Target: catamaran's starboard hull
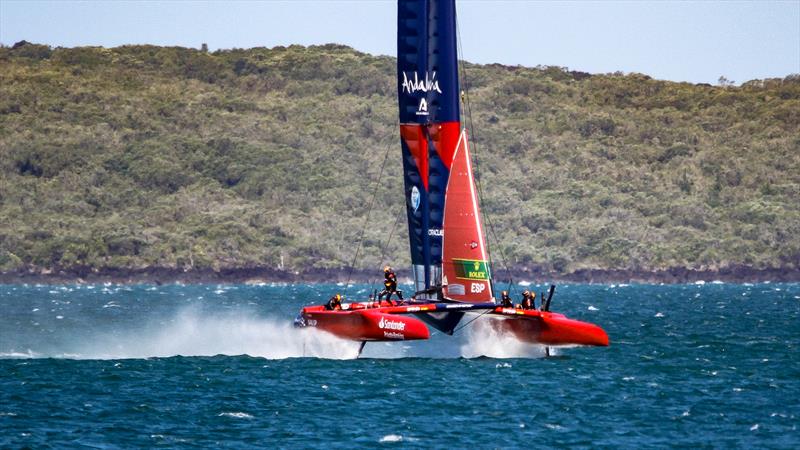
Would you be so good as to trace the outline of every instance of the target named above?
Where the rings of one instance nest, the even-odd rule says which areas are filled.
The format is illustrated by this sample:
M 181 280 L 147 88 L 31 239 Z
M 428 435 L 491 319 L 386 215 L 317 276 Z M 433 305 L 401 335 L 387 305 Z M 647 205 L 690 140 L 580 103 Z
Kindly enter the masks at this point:
M 609 346 L 609 339 L 607 333 L 597 325 L 568 318 L 562 314 L 532 310 L 524 310 L 512 308 L 497 308 L 492 314 L 491 326 L 497 331 L 504 334 L 511 334 L 521 341 L 530 343 L 557 346 L 583 345 L 588 346 Z

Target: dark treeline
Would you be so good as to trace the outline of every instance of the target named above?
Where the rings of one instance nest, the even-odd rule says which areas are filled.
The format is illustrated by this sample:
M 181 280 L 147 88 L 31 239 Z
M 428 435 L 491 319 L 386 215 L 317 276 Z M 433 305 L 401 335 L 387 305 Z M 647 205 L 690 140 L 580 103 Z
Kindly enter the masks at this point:
M 0 48 L 0 273 L 173 270 L 220 271 L 262 268 L 280 271 L 329 273 L 350 265 L 373 193 L 378 192 L 357 265 L 364 270 L 386 261 L 402 267 L 409 262 L 403 217 L 384 250 L 403 202 L 396 104 L 395 60 L 336 45 L 208 52 L 186 48 L 146 46 L 59 48 L 24 43 Z M 722 270 L 733 267 L 760 270 L 798 270 L 800 250 L 800 77 L 751 81 L 737 87 L 659 81 L 640 74 L 588 74 L 555 67 L 534 68 L 464 64 L 472 114 L 470 128 L 496 269 L 505 263 L 514 270 L 565 274 L 601 270 L 623 273 L 675 269 Z M 382 180 L 376 180 L 387 149 L 391 152 Z

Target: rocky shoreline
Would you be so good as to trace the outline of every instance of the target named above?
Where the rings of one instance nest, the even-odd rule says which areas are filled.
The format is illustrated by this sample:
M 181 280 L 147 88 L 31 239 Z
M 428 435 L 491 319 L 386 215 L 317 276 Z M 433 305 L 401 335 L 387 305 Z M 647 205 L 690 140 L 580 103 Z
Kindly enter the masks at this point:
M 190 284 L 279 282 L 284 283 L 332 283 L 343 282 L 376 283 L 381 275 L 379 270 L 318 269 L 311 271 L 289 271 L 263 267 L 223 269 L 218 271 L 207 269 L 184 270 L 175 268 L 153 267 L 141 269 L 96 269 L 84 267 L 75 269 L 50 271 L 46 270 L 34 270 L 0 273 L 0 284 L 63 284 L 108 282 L 126 284 L 160 284 L 180 282 Z M 620 269 L 585 269 L 565 274 L 550 272 L 535 268 L 513 268 L 509 270 L 497 270 L 496 280 L 500 282 L 520 282 L 524 281 L 536 283 L 559 282 L 607 284 L 612 283 L 664 283 L 669 284 L 692 283 L 697 281 L 750 282 L 800 282 L 800 268 L 778 268 L 758 269 L 746 266 L 733 266 L 720 269 L 694 269 L 679 267 L 655 271 Z M 398 276 L 402 279 L 411 276 L 408 271 L 398 269 Z

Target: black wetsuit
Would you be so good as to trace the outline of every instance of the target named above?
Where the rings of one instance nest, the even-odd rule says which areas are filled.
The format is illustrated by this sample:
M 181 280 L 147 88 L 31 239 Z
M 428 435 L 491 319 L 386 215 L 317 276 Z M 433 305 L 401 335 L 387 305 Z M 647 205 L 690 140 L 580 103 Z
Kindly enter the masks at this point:
M 521 304 L 521 308 L 527 310 L 531 310 L 535 309 L 535 304 L 532 296 L 523 297 L 523 299 Z
M 503 295 L 501 298 L 501 306 L 507 308 L 512 308 L 514 307 L 513 303 L 511 299 L 508 295 Z
M 523 293 L 522 296 L 522 301 L 520 307 L 527 310 L 530 309 L 534 309 L 535 301 L 535 297 L 533 294 L 527 293 Z
M 326 310 L 337 310 L 341 309 L 341 300 L 334 296 L 328 302 L 325 306 Z
M 396 294 L 399 300 L 403 300 L 402 291 L 397 290 L 397 282 L 395 273 L 391 271 L 385 273 L 384 289 L 379 295 L 379 300 L 385 296 L 388 301 L 391 301 L 392 294 Z

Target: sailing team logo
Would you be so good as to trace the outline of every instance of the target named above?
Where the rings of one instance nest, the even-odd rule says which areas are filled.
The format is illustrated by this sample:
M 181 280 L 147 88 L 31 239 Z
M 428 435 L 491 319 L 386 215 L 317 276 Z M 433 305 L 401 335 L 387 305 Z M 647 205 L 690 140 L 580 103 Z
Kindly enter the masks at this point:
M 416 213 L 420 204 L 420 193 L 416 186 L 413 186 L 410 195 L 410 199 L 411 205 L 413 209 L 413 212 Z
M 420 79 L 416 71 L 413 74 L 413 79 L 410 79 L 405 70 L 403 73 L 403 82 L 401 86 L 401 91 L 410 94 L 414 94 L 418 92 L 430 92 L 435 91 L 441 94 L 442 92 L 436 79 L 436 74 L 435 70 L 430 76 L 426 71 L 424 79 Z
M 427 93 L 430 92 L 436 92 L 442 95 L 442 91 L 439 86 L 435 71 L 430 74 L 426 71 L 423 79 L 420 78 L 417 72 L 413 72 L 413 77 L 411 77 L 404 71 L 402 73 L 403 77 L 403 81 L 401 85 L 401 91 L 405 93 L 413 95 L 419 92 Z M 423 96 L 420 100 L 416 115 L 429 115 L 428 106 L 428 99 Z
M 457 278 L 471 280 L 476 280 L 480 281 L 489 279 L 489 273 L 486 260 L 481 260 L 453 259 L 453 263 L 456 275 Z
M 415 113 L 418 115 L 428 115 L 428 108 L 426 99 L 423 97 L 420 101 L 419 107 L 417 112 Z

